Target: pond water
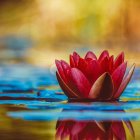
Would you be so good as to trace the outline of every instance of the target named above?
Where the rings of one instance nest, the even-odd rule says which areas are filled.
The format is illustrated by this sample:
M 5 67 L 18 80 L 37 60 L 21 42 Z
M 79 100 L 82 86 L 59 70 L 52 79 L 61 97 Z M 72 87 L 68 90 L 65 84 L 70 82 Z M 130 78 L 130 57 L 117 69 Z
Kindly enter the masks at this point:
M 1 65 L 0 70 L 0 124 L 0 139 L 3 140 L 52 140 L 56 139 L 63 140 L 67 139 L 76 140 L 92 140 L 96 139 L 105 140 L 111 139 L 120 140 L 128 139 L 129 140 L 133 139 L 138 140 L 140 139 L 139 126 L 140 128 L 140 70 L 138 67 L 135 71 L 133 78 L 125 91 L 118 102 L 78 102 L 69 102 L 67 98 L 63 93 L 58 84 L 54 73 L 48 69 L 45 69 L 25 64 L 19 64 L 17 65 Z

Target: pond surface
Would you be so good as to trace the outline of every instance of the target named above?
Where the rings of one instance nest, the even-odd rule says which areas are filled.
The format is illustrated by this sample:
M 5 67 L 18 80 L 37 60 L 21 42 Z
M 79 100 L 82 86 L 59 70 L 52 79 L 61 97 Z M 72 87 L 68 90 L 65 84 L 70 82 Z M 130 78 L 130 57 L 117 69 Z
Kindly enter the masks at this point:
M 86 103 L 80 102 L 79 103 L 73 102 L 68 102 L 67 97 L 63 93 L 58 84 L 54 73 L 48 69 L 45 69 L 25 64 L 20 64 L 16 65 L 1 65 L 0 72 L 0 124 L 0 139 L 3 140 L 52 140 L 56 139 L 63 140 L 67 139 L 76 140 L 92 140 L 96 139 L 105 140 L 111 139 L 120 140 L 128 139 L 129 140 L 133 139 L 138 140 L 140 139 L 139 126 L 140 128 L 140 70 L 138 67 L 135 71 L 133 78 L 125 91 L 118 102 L 90 102 Z

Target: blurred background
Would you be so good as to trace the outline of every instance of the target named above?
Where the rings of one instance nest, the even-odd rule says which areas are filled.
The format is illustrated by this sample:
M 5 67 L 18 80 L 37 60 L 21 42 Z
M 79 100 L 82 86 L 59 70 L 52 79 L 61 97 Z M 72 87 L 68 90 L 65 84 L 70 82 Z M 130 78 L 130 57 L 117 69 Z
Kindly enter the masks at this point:
M 140 54 L 140 0 L 92 0 L 83 0 L 85 1 L 77 0 L 11 0 L 0 0 L 0 62 L 3 63 L 20 63 L 18 62 L 29 63 L 41 66 L 54 66 L 54 59 L 68 59 L 68 54 L 75 50 L 83 55 L 87 50 L 92 50 L 99 54 L 103 49 L 107 49 L 115 55 L 122 51 L 126 52 L 126 56 L 130 63 L 136 62 L 139 66 Z
M 69 57 L 68 55 L 74 51 L 76 51 L 82 55 L 89 50 L 94 51 L 98 56 L 102 50 L 107 49 L 116 56 L 120 52 L 124 51 L 129 64 L 136 63 L 138 67 L 140 64 L 140 0 L 0 0 L 0 83 L 1 97 L 5 96 L 11 89 L 15 92 L 17 90 L 15 95 L 9 95 L 12 97 L 25 97 L 21 93 L 26 91 L 30 96 L 31 97 L 38 96 L 37 93 L 42 89 L 46 90 L 46 94 L 45 98 L 56 98 L 53 90 L 47 97 L 48 89 L 58 88 L 56 79 L 49 72 L 54 72 L 55 68 L 54 61 L 56 59 L 65 59 L 68 61 Z M 19 140 L 18 136 L 20 135 L 20 140 L 43 139 L 54 139 L 54 135 L 56 122 L 46 122 L 40 121 L 32 122 L 18 119 L 16 120 L 5 115 L 8 111 L 29 110 L 26 105 L 26 100 L 19 103 L 24 105 L 17 106 L 18 102 L 10 100 L 7 104 L 14 104 L 15 106 L 1 105 L 0 113 L 1 123 L 0 132 L 0 137 L 6 140 Z M 139 101 L 139 85 L 139 70 L 136 70 L 135 80 L 128 91 L 128 97 L 132 97 L 133 101 L 133 95 Z M 140 122 L 134 121 L 133 123 L 136 133 L 136 140 L 140 140 L 140 135 L 139 130 Z M 31 65 L 45 67 L 45 69 L 40 69 Z M 135 94 L 130 96 L 131 92 L 136 90 L 137 96 Z M 10 67 L 2 68 L 2 66 L 6 64 Z M 133 139 L 127 131 L 129 139 Z M 48 72 L 46 67 L 50 68 Z M 16 89 L 21 89 L 21 92 Z M 0 103 L 3 103 L 1 99 Z M 38 102 L 42 104 L 42 101 Z M 137 109 L 137 104 L 135 104 L 135 105 Z M 135 110 L 139 112 L 139 109 Z M 32 91 L 29 90 L 31 87 Z M 20 64 L 16 66 L 19 62 Z

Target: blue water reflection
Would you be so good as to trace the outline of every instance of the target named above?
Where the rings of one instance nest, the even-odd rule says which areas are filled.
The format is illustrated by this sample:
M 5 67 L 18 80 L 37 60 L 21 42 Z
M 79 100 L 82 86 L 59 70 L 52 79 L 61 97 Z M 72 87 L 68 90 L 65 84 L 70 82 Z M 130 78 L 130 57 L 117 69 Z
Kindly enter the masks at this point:
M 99 121 L 116 120 L 127 120 L 125 121 L 132 120 L 140 120 L 140 113 L 138 112 L 130 112 L 124 113 L 126 112 L 110 111 L 112 112 L 106 111 L 82 111 L 67 111 L 57 112 L 60 110 L 53 111 L 49 110 L 51 111 L 36 111 L 28 112 L 30 111 L 16 112 L 9 112 L 8 115 L 9 116 L 16 118 L 19 118 L 27 120 L 38 121 L 46 121 L 59 120 L 57 119 L 64 120 L 94 120 Z

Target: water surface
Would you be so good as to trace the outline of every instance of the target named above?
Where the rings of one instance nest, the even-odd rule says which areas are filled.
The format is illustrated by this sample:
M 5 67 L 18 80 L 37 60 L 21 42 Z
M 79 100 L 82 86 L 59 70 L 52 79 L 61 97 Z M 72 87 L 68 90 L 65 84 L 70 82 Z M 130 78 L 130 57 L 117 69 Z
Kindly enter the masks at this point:
M 132 80 L 118 102 L 99 102 L 77 103 L 68 102 L 67 97 L 63 93 L 59 86 L 55 77 L 50 71 L 49 69 L 45 69 L 29 65 L 21 64 L 15 65 L 1 66 L 0 73 L 0 119 L 1 123 L 0 128 L 0 137 L 4 140 L 32 140 L 30 139 L 39 140 L 64 139 L 68 138 L 73 139 L 79 139 L 81 140 L 87 138 L 95 139 L 97 137 L 101 139 L 105 139 L 111 138 L 113 134 L 119 139 L 125 138 L 129 140 L 134 139 L 139 140 L 140 138 L 139 130 L 140 122 L 140 70 L 138 67 L 136 70 Z M 132 122 L 133 127 L 129 126 Z

